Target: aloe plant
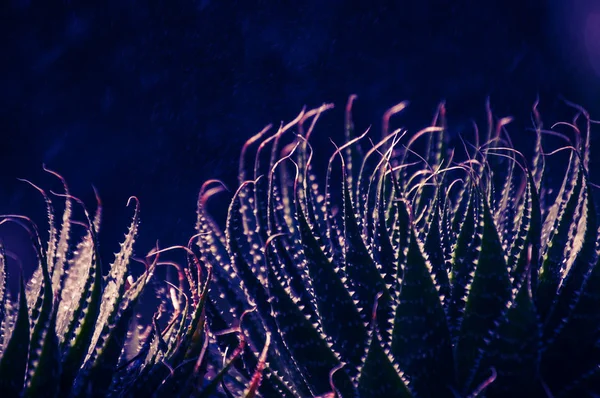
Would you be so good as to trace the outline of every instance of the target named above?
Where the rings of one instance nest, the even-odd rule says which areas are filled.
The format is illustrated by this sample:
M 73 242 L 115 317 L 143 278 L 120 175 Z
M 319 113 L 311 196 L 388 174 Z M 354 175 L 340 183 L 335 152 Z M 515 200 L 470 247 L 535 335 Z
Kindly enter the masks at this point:
M 481 141 L 477 129 L 474 143 L 452 148 L 446 125 L 444 103 L 439 106 L 431 125 L 411 135 L 401 129 L 389 133 L 390 118 L 408 105 L 402 102 L 384 114 L 382 139 L 367 144 L 368 131 L 357 137 L 352 120 L 353 95 L 346 106 L 345 143 L 332 151 L 321 183 L 314 159 L 321 155 L 308 143 L 319 119 L 332 105 L 304 111 L 269 137 L 270 125 L 246 142 L 240 154 L 239 185 L 230 203 L 224 229 L 207 212 L 207 200 L 225 189 L 221 181 L 209 180 L 201 188 L 198 203 L 196 234 L 187 245 L 153 250 L 141 260 L 132 256 L 139 223 L 139 204 L 136 198 L 133 218 L 118 253 L 104 275 L 98 251 L 101 205 L 93 218 L 60 177 L 65 193 L 52 196 L 36 186 L 48 207 L 49 239 L 44 245 L 36 225 L 24 216 L 4 215 L 0 222 L 17 222 L 29 232 L 40 264 L 27 284 L 21 274 L 19 297 L 12 297 L 7 288 L 6 252 L 0 244 L 0 391 L 7 396 L 81 396 L 406 397 L 576 397 L 600 395 L 600 303 L 599 228 L 589 175 L 591 118 L 577 105 L 575 120 L 544 129 L 535 104 L 533 111 L 533 156 L 529 160 L 514 148 L 505 127 L 511 118 L 494 119 L 488 105 L 488 130 Z M 147 287 L 155 287 L 161 303 L 150 321 L 138 320 L 136 306 Z M 547 176 L 546 162 L 558 153 L 569 155 L 558 191 Z M 152 280 L 158 266 L 175 270 L 178 284 Z M 55 226 L 54 196 L 65 200 L 60 228 Z M 165 251 L 185 252 L 185 265 L 163 259 Z M 547 134 L 567 141 L 566 146 L 548 150 Z M 131 260 L 142 262 L 144 269 L 136 279 Z M 82 208 L 84 223 L 72 215 Z M 255 145 L 254 159 L 246 154 Z
M 220 355 L 205 322 L 207 290 L 212 271 L 209 264 L 204 275 L 195 253 L 187 247 L 179 247 L 187 252 L 188 264 L 185 268 L 173 262 L 160 259 L 161 253 L 175 248 L 155 249 L 146 257 L 138 260 L 145 265 L 145 270 L 135 279 L 132 267 L 133 245 L 138 233 L 139 203 L 134 196 L 129 200 L 136 203 L 132 221 L 107 275 L 103 275 L 98 249 L 98 236 L 102 208 L 99 198 L 95 217 L 91 218 L 81 201 L 70 194 L 66 182 L 57 173 L 47 170 L 62 180 L 65 193 L 55 195 L 65 199 L 60 229 L 56 227 L 53 202 L 44 190 L 32 184 L 42 195 L 47 205 L 49 228 L 49 240 L 44 246 L 36 224 L 25 216 L 3 215 L 0 222 L 16 222 L 29 232 L 40 264 L 26 286 L 21 272 L 19 297 L 11 297 L 6 283 L 8 275 L 4 248 L 0 245 L 0 390 L 5 397 L 29 397 L 184 396 L 207 397 L 223 392 L 222 383 L 245 343 L 243 337 L 239 338 L 238 349 L 225 358 Z M 136 323 L 136 305 L 158 266 L 174 267 L 179 277 L 179 286 L 171 285 L 160 294 L 162 304 L 148 325 Z M 260 382 L 265 359 L 258 359 L 256 371 L 246 383 L 250 397 Z M 73 217 L 74 204 L 83 209 L 84 223 Z M 242 334 L 234 328 L 229 334 Z M 74 232 L 79 227 L 84 234 Z
M 224 188 L 217 180 L 203 186 L 198 205 L 197 237 L 201 263 L 213 265 L 207 307 L 210 328 L 240 325 L 247 343 L 234 367 L 247 379 L 259 360 L 259 354 L 269 336 L 263 382 L 258 391 L 266 397 L 508 397 L 579 397 L 600 395 L 600 267 L 598 263 L 598 223 L 589 171 L 591 121 L 586 111 L 570 103 L 577 115 L 571 123 L 558 123 L 550 130 L 544 129 L 536 105 L 533 110 L 533 156 L 529 160 L 514 148 L 505 127 L 511 118 L 494 119 L 488 105 L 488 128 L 481 140 L 478 131 L 474 143 L 451 147 L 442 103 L 431 125 L 412 135 L 401 129 L 389 133 L 389 119 L 408 104 L 402 103 L 385 113 L 383 138 L 375 143 L 367 141 L 367 133 L 356 136 L 351 114 L 353 95 L 346 106 L 345 144 L 333 149 L 323 183 L 312 165 L 323 149 L 313 149 L 308 141 L 320 117 L 331 105 L 307 111 L 269 135 L 270 126 L 249 140 L 241 151 L 238 188 L 231 202 L 223 231 L 206 212 L 207 199 Z M 569 156 L 560 190 L 552 190 L 545 172 L 545 163 L 559 152 Z M 561 148 L 543 151 L 550 134 L 568 142 Z M 231 335 L 215 337 L 222 350 L 237 344 Z M 247 154 L 255 146 L 254 161 Z

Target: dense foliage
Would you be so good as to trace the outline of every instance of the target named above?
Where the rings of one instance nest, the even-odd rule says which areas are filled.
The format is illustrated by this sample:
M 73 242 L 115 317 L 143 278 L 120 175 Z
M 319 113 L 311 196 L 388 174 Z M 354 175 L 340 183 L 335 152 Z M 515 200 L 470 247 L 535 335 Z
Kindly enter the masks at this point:
M 225 226 L 222 230 L 206 211 L 208 199 L 225 188 L 215 179 L 202 186 L 198 202 L 197 234 L 186 247 L 155 249 L 143 260 L 145 272 L 133 279 L 130 261 L 139 219 L 137 199 L 134 218 L 107 276 L 103 276 L 97 248 L 100 209 L 83 223 L 72 220 L 72 206 L 80 202 L 65 189 L 65 208 L 60 228 L 55 228 L 52 201 L 44 191 L 51 226 L 47 245 L 43 245 L 34 223 L 21 216 L 5 216 L 2 220 L 20 222 L 31 234 L 40 262 L 38 270 L 16 299 L 7 294 L 5 255 L 0 251 L 1 334 L 0 389 L 12 396 L 154 396 L 375 397 L 552 397 L 593 396 L 600 393 L 600 280 L 598 222 L 589 175 L 591 121 L 585 110 L 570 104 L 576 111 L 575 120 L 545 129 L 534 106 L 531 160 L 514 149 L 505 127 L 511 118 L 494 119 L 488 106 L 488 128 L 482 139 L 451 149 L 442 103 L 430 127 L 409 135 L 405 130 L 388 131 L 390 117 L 407 106 L 403 102 L 384 114 L 382 140 L 368 145 L 367 133 L 355 135 L 351 114 L 352 96 L 346 108 L 346 143 L 332 152 L 322 184 L 312 164 L 319 153 L 310 146 L 309 138 L 328 105 L 302 113 L 269 136 L 270 126 L 246 142 L 240 157 L 239 186 L 230 203 Z M 134 307 L 158 266 L 174 269 L 179 282 L 158 290 L 162 303 L 148 325 L 138 325 Z M 566 156 L 561 186 L 554 190 L 547 174 L 548 158 Z M 160 258 L 166 250 L 181 249 L 189 260 L 185 266 Z M 547 136 L 568 144 L 545 150 Z M 85 232 L 75 247 L 72 229 L 82 227 Z M 254 147 L 255 157 L 246 155 Z

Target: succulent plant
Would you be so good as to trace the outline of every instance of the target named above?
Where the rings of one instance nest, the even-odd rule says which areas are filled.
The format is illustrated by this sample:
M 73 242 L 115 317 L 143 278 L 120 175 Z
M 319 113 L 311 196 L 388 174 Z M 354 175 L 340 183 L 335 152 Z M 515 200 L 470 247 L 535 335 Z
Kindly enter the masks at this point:
M 223 188 L 214 181 L 207 183 L 200 194 L 197 228 L 201 262 L 214 268 L 207 306 L 210 328 L 216 330 L 234 324 L 242 328 L 247 344 L 234 368 L 247 380 L 269 336 L 264 379 L 258 391 L 266 397 L 508 397 L 576 397 L 600 395 L 600 267 L 598 263 L 598 223 L 588 171 L 591 121 L 586 111 L 570 103 L 577 113 L 572 123 L 559 123 L 550 130 L 544 129 L 536 105 L 533 110 L 532 155 L 529 160 L 514 148 L 505 127 L 511 118 L 494 119 L 488 105 L 488 129 L 482 140 L 455 150 L 450 149 L 444 103 L 439 106 L 432 125 L 410 136 L 403 129 L 388 133 L 390 117 L 407 106 L 404 102 L 385 113 L 383 139 L 367 146 L 366 133 L 356 137 L 351 114 L 353 96 L 346 107 L 346 142 L 330 156 L 324 182 L 320 184 L 312 160 L 322 155 L 308 143 L 318 119 L 331 105 L 299 113 L 298 117 L 269 136 L 269 126 L 245 143 L 240 158 L 239 186 L 231 202 L 223 233 L 206 212 L 206 199 Z M 545 173 L 547 160 L 561 153 L 568 156 L 560 189 L 554 190 Z M 552 152 L 542 149 L 549 135 L 568 143 Z M 236 346 L 238 336 L 230 335 L 215 338 L 222 348 Z M 257 143 L 255 161 L 247 160 L 247 152 Z
M 133 218 L 119 252 L 104 276 L 98 249 L 101 201 L 93 218 L 62 180 L 64 207 L 60 228 L 56 227 L 52 199 L 35 184 L 46 202 L 50 228 L 45 245 L 35 224 L 25 216 L 5 215 L 0 222 L 19 222 L 30 234 L 40 264 L 27 284 L 21 274 L 19 297 L 12 297 L 7 286 L 7 253 L 0 244 L 0 390 L 4 396 L 125 396 L 356 397 L 579 397 L 600 395 L 600 281 L 598 222 L 589 175 L 591 118 L 577 105 L 575 120 L 544 129 L 536 105 L 533 109 L 532 156 L 529 160 L 514 148 L 505 127 L 511 118 L 494 119 L 488 105 L 488 129 L 481 143 L 477 128 L 474 143 L 452 148 L 442 103 L 431 125 L 411 135 L 402 129 L 389 133 L 389 119 L 408 105 L 402 102 L 384 114 L 382 140 L 366 145 L 368 131 L 357 137 L 352 120 L 353 95 L 346 106 L 345 144 L 334 149 L 320 181 L 310 137 L 329 104 L 307 111 L 269 136 L 270 125 L 246 142 L 240 154 L 239 185 L 228 207 L 226 223 L 222 229 L 206 210 L 209 198 L 225 189 L 219 180 L 206 181 L 199 192 L 196 234 L 185 247 L 155 248 L 143 259 L 133 258 L 133 245 L 138 232 L 139 204 L 136 198 Z M 154 286 L 161 303 L 150 321 L 137 320 L 136 307 L 143 292 Z M 545 161 L 561 154 L 567 157 L 560 189 L 555 189 Z M 155 281 L 158 266 L 174 270 L 178 283 Z M 186 265 L 163 259 L 163 253 L 177 249 L 186 254 Z M 546 136 L 566 140 L 567 144 L 548 153 Z M 76 221 L 73 212 L 81 206 L 85 222 Z M 142 262 L 144 270 L 135 274 L 131 260 Z M 254 145 L 256 149 L 253 160 L 246 155 Z
M 219 385 L 238 355 L 235 350 L 226 364 L 214 354 L 205 319 L 205 306 L 211 270 L 208 264 L 207 274 L 202 274 L 199 263 L 192 250 L 182 247 L 188 254 L 189 264 L 184 268 L 176 263 L 159 259 L 161 253 L 169 249 L 154 249 L 147 257 L 140 260 L 146 269 L 135 279 L 131 264 L 134 242 L 138 233 L 139 203 L 135 197 L 129 198 L 135 205 L 133 219 L 108 272 L 104 277 L 98 249 L 98 234 L 102 207 L 99 198 L 96 214 L 92 219 L 80 200 L 70 194 L 66 183 L 57 173 L 47 170 L 62 180 L 65 194 L 56 194 L 65 200 L 60 230 L 55 227 L 53 203 L 45 191 L 32 184 L 43 196 L 46 202 L 50 227 L 48 243 L 44 246 L 36 225 L 26 216 L 4 215 L 1 222 L 17 222 L 30 233 L 39 264 L 26 286 L 21 272 L 18 298 L 11 297 L 7 284 L 7 253 L 0 244 L 0 389 L 3 397 L 29 397 L 184 396 L 209 397 L 221 391 Z M 179 278 L 179 286 L 170 284 L 168 289 L 160 289 L 161 304 L 148 326 L 136 323 L 136 305 L 158 266 L 175 267 Z M 254 378 L 247 384 L 249 398 L 259 383 L 263 360 Z M 76 221 L 72 214 L 75 203 L 84 209 L 85 222 Z M 82 235 L 75 232 L 76 228 L 82 228 Z

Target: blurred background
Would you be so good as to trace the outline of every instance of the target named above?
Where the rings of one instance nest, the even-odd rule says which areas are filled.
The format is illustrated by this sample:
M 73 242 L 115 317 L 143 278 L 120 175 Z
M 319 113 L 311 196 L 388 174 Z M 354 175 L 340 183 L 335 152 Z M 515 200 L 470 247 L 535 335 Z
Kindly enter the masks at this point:
M 509 129 L 518 146 L 532 142 L 530 112 L 537 95 L 546 125 L 573 115 L 560 98 L 579 103 L 600 120 L 600 3 L 592 0 L 475 0 L 365 1 L 321 0 L 288 1 L 176 0 L 143 2 L 130 0 L 79 1 L 0 0 L 0 214 L 28 214 L 46 231 L 44 202 L 38 193 L 16 178 L 26 178 L 48 190 L 60 191 L 60 181 L 41 170 L 43 164 L 65 176 L 73 194 L 82 198 L 93 211 L 95 204 L 92 183 L 97 188 L 105 207 L 100 242 L 106 261 L 111 260 L 130 221 L 132 209 L 125 206 L 130 195 L 136 195 L 141 203 L 141 234 L 135 249 L 140 256 L 148 252 L 159 238 L 161 246 L 185 243 L 194 232 L 197 193 L 205 180 L 218 177 L 235 191 L 238 153 L 244 141 L 268 124 L 291 120 L 304 105 L 315 107 L 325 102 L 334 102 L 337 108 L 322 119 L 313 144 L 326 157 L 332 149 L 329 136 L 340 142 L 343 132 L 343 107 L 350 93 L 359 95 L 353 111 L 360 131 L 372 124 L 378 137 L 383 111 L 402 100 L 411 100 L 410 108 L 393 120 L 393 127 L 419 128 L 429 124 L 438 102 L 445 98 L 452 132 L 470 134 L 472 119 L 485 122 L 485 100 L 489 95 L 495 116 L 513 115 L 516 119 Z M 24 231 L 2 224 L 0 234 L 6 245 L 28 262 L 29 242 Z M 223 222 L 223 206 L 216 207 L 217 218 Z M 231 194 L 223 193 L 220 197 L 225 204 Z M 600 139 L 592 141 L 600 154 Z

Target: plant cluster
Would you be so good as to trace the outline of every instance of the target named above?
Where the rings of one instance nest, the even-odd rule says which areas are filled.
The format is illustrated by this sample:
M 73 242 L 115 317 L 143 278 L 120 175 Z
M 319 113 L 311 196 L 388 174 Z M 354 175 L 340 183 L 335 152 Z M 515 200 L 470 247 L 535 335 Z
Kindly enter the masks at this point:
M 107 275 L 103 276 L 98 250 L 101 205 L 93 218 L 64 184 L 64 211 L 60 228 L 55 227 L 52 199 L 38 187 L 47 203 L 50 228 L 48 243 L 43 245 L 35 224 L 23 216 L 4 215 L 3 222 L 18 222 L 30 232 L 40 264 L 27 286 L 21 276 L 19 297 L 11 297 L 6 288 L 6 255 L 0 249 L 0 390 L 11 396 L 120 396 L 369 397 L 582 397 L 600 394 L 600 305 L 599 227 L 589 175 L 591 118 L 583 108 L 570 104 L 577 112 L 573 121 L 544 129 L 536 105 L 533 110 L 533 154 L 529 160 L 513 147 L 506 127 L 511 118 L 494 119 L 488 106 L 488 128 L 481 140 L 477 130 L 475 142 L 455 149 L 450 146 L 444 104 L 440 105 L 430 126 L 410 135 L 403 128 L 389 133 L 389 119 L 407 105 L 403 102 L 384 114 L 382 140 L 368 142 L 367 132 L 356 136 L 351 114 L 353 95 L 346 106 L 345 143 L 332 152 L 322 184 L 313 164 L 316 153 L 308 142 L 318 120 L 332 105 L 301 112 L 296 119 L 269 135 L 270 125 L 247 142 L 240 155 L 239 186 L 230 202 L 224 229 L 207 212 L 207 200 L 225 188 L 218 180 L 206 181 L 198 198 L 197 233 L 186 246 L 153 250 L 142 260 L 146 271 L 134 279 L 130 263 L 139 220 L 137 199 L 132 223 Z M 167 283 L 160 292 L 161 304 L 148 324 L 137 325 L 135 307 L 158 266 L 175 269 L 179 284 Z M 561 186 L 554 190 L 547 175 L 547 160 L 561 154 L 567 157 Z M 185 265 L 162 259 L 165 251 L 180 249 L 188 258 Z M 85 222 L 74 221 L 71 208 L 77 204 L 84 208 Z M 547 149 L 548 136 L 568 143 L 555 150 Z M 74 228 L 83 228 L 81 239 L 75 239 Z M 246 156 L 255 147 L 255 157 Z

